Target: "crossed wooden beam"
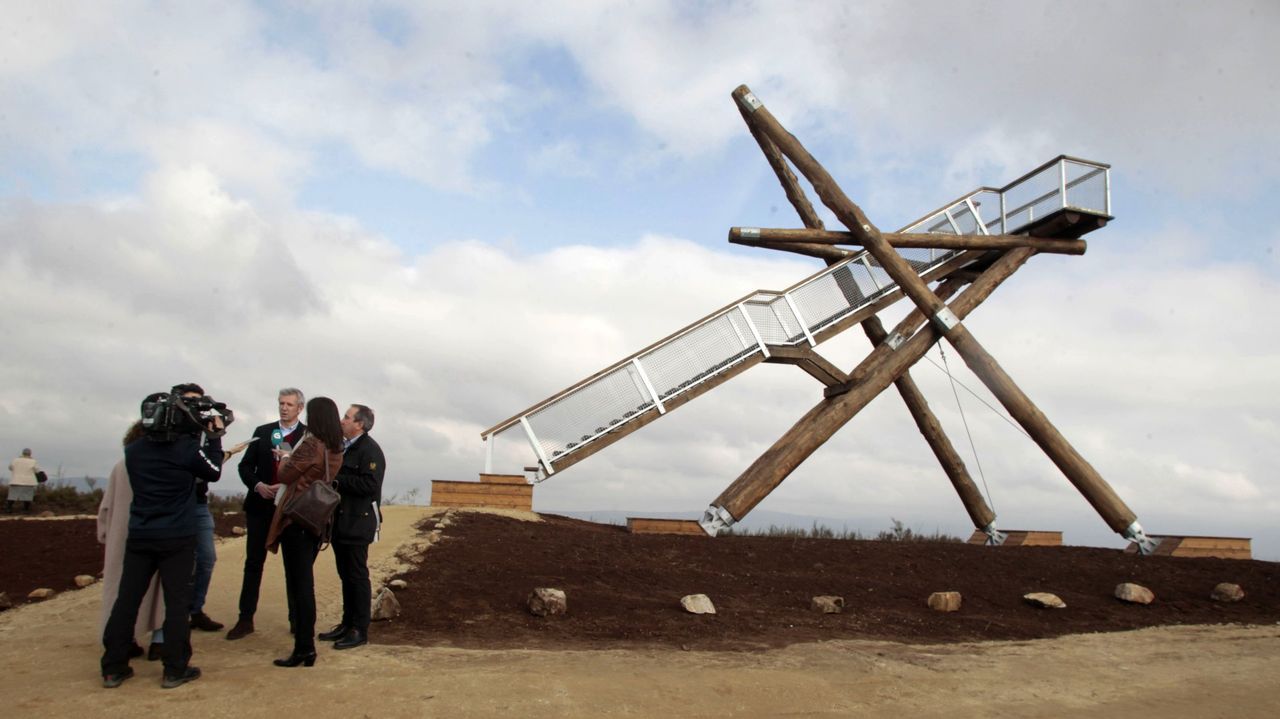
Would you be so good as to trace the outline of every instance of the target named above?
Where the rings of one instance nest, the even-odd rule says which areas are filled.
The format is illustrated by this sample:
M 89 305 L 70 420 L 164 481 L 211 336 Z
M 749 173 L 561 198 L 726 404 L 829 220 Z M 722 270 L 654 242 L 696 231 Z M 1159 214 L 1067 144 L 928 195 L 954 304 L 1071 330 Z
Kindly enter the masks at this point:
M 1084 253 L 1086 243 L 1076 238 L 1034 238 L 1023 235 L 950 235 L 882 233 L 842 190 L 828 172 L 743 84 L 732 93 L 743 118 L 804 224 L 804 230 L 733 229 L 730 242 L 799 253 L 835 263 L 851 254 L 836 244 L 863 246 L 916 307 L 889 333 L 874 313 L 862 320 L 862 327 L 875 348 L 850 372 L 846 374 L 808 348 L 779 354 L 775 361 L 797 364 L 827 385 L 823 398 L 712 502 L 699 522 L 711 536 L 744 517 L 806 459 L 890 384 L 895 384 L 919 428 L 958 493 L 975 526 L 988 535 L 988 544 L 1002 543 L 1003 535 L 994 527 L 995 518 L 908 371 L 941 338 L 945 337 L 965 362 L 1115 532 L 1134 542 L 1144 555 L 1153 552 L 1157 542 L 1146 535 L 1132 510 L 1044 415 L 965 326 L 962 320 L 1037 252 Z M 922 247 L 985 251 L 990 258 L 979 273 L 955 273 L 932 290 L 893 248 Z M 791 170 L 791 163 L 808 181 L 822 202 L 848 230 L 829 233 Z

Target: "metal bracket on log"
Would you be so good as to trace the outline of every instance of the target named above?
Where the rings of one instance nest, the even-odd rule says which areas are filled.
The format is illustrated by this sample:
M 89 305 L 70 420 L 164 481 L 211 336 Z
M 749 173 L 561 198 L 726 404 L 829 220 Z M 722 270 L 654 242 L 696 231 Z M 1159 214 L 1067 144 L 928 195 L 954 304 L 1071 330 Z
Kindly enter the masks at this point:
M 712 537 L 717 536 L 720 531 L 733 525 L 736 521 L 734 517 L 724 508 L 713 505 L 711 505 L 704 512 L 703 516 L 698 523 L 707 534 Z
M 1134 521 L 1123 531 L 1122 536 L 1135 544 L 1139 553 L 1144 556 L 1154 554 L 1161 541 L 1148 536 L 1138 522 Z
M 958 325 L 961 322 L 958 318 L 949 308 L 944 305 L 933 315 L 932 319 L 934 323 L 938 328 L 941 334 L 945 334 Z
M 984 546 L 999 546 L 1004 544 L 1007 538 L 1007 534 L 996 529 L 993 522 L 979 529 L 988 536 Z

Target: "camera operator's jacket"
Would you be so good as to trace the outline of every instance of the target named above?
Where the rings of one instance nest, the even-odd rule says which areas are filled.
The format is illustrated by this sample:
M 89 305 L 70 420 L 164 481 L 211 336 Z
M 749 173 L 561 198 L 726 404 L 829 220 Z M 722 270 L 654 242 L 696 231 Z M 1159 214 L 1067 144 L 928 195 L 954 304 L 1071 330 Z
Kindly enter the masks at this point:
M 352 442 L 343 455 L 342 466 L 338 473 L 336 488 L 342 497 L 335 515 L 331 542 L 337 544 L 368 544 L 377 540 L 381 523 L 381 493 L 385 469 L 385 459 L 379 444 L 366 433 Z
M 221 474 L 221 459 L 223 455 L 219 438 L 211 438 L 203 445 L 197 436 L 182 436 L 169 442 L 145 437 L 125 446 L 125 464 L 133 495 L 129 510 L 128 539 L 160 539 L 193 536 L 197 534 L 196 513 L 196 481 L 216 482 Z

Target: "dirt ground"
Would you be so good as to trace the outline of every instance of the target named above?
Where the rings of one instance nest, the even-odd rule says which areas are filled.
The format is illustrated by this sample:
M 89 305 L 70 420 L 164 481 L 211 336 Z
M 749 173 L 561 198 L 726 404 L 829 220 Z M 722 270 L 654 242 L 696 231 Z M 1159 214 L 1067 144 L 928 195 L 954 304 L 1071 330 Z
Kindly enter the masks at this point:
M 1124 711 L 1169 717 L 1271 717 L 1280 703 L 1280 632 L 1275 563 L 1129 558 L 1108 550 L 993 549 L 932 545 L 893 545 L 904 553 L 880 562 L 886 550 L 878 543 L 732 538 L 633 537 L 618 530 L 554 518 L 549 521 L 391 506 L 383 541 L 372 546 L 371 563 L 375 581 L 404 576 L 402 619 L 374 625 L 371 645 L 342 653 L 323 646 L 315 668 L 279 669 L 269 663 L 290 649 L 279 560 L 269 561 L 255 635 L 233 643 L 218 634 L 194 634 L 195 658 L 206 676 L 173 692 L 159 689 L 159 664 L 134 661 L 139 675 L 115 691 L 102 689 L 97 669 L 100 586 L 61 592 L 53 599 L 0 612 L 0 656 L 8 679 L 0 704 L 5 716 L 125 716 L 151 709 L 194 716 L 277 716 L 285 712 L 317 716 L 726 716 L 962 716 L 985 712 L 1018 717 L 1080 717 Z M 222 540 L 207 611 L 220 621 L 233 621 L 245 540 Z M 570 614 L 541 621 L 522 611 L 523 597 L 533 586 L 561 586 L 569 595 Z M 316 564 L 319 626 L 331 624 L 340 613 L 340 591 L 328 551 Z M 1140 581 L 1156 591 L 1156 605 L 1132 608 L 1109 597 L 1117 581 Z M 924 595 L 940 588 L 963 592 L 962 611 L 944 616 L 923 608 Z M 1027 608 L 1008 591 L 1056 591 L 1069 607 L 1051 612 Z M 1234 581 L 1246 588 L 1246 601 L 1229 607 L 1208 603 L 1207 593 L 1217 581 Z M 698 618 L 671 605 L 690 591 L 711 595 L 720 614 Z M 849 602 L 844 615 L 816 615 L 807 611 L 808 595 L 843 594 Z M 57 546 L 69 576 L 81 573 L 68 549 L 79 540 L 63 538 Z M 0 558 L 14 548 L 0 521 Z M 439 534 L 414 528 L 426 518 Z M 0 563 L 0 587 L 10 579 Z M 39 522 L 47 528 L 75 520 Z M 422 556 L 418 569 L 405 560 Z

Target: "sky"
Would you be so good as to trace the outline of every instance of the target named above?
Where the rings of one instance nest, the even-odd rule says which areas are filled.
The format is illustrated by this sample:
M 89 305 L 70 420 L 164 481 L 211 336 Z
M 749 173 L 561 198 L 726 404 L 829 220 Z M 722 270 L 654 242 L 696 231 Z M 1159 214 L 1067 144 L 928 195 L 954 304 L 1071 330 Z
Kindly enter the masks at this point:
M 1279 561 L 1280 331 L 1280 237 L 1272 199 L 1280 193 L 1279 5 L 1273 2 L 584 2 L 34 2 L 0 1 L 0 450 L 14 458 L 24 446 L 64 479 L 107 475 L 143 396 L 191 380 L 236 410 L 232 441 L 273 418 L 278 388 L 371 405 L 388 463 L 385 496 L 424 502 L 432 479 L 471 480 L 485 467 L 481 431 L 754 289 L 782 289 L 822 267 L 813 259 L 727 244 L 730 226 L 801 227 L 729 96 L 746 83 L 882 229 L 893 230 L 981 185 L 1002 185 L 1061 153 L 1112 164 L 1112 223 L 1091 235 L 1085 256 L 1037 256 L 966 321 L 966 326 L 1136 513 L 1148 533 L 1253 537 L 1254 556 Z M 536 510 L 700 514 L 710 502 L 821 397 L 821 386 L 794 366 L 762 365 L 536 487 Z M 896 519 L 920 531 L 969 535 L 971 523 L 898 397 L 891 390 L 874 401 L 757 508 L 876 533 Z M 1006 528 L 1060 530 L 1068 544 L 1124 546 L 1047 458 L 996 410 L 997 404 L 945 343 L 912 372 Z M 820 346 L 819 352 L 849 370 L 870 348 L 856 329 Z M 244 490 L 228 469 L 218 491 Z

